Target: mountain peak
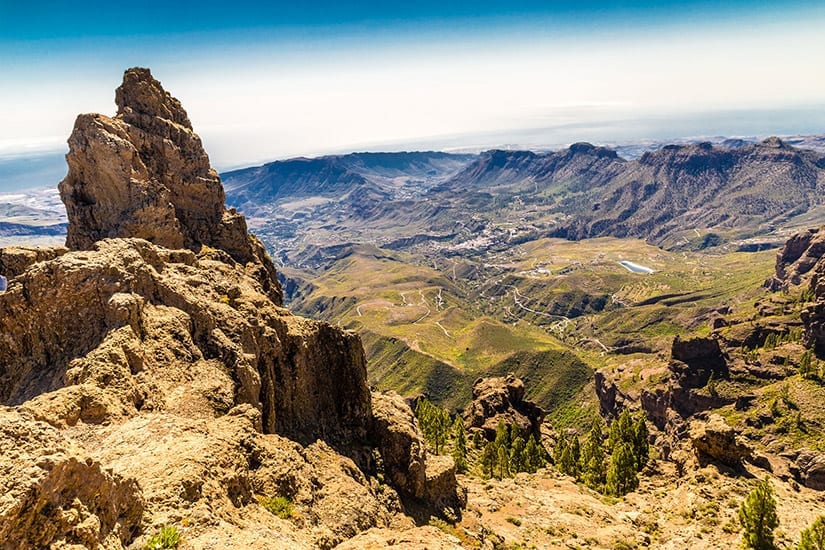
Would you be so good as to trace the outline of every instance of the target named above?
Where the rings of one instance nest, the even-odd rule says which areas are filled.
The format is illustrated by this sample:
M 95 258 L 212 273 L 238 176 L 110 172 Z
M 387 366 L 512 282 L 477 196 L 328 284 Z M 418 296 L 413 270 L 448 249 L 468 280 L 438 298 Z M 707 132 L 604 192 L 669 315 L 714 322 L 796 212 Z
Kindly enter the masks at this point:
M 116 91 L 115 102 L 118 108 L 117 115 L 130 123 L 138 126 L 141 119 L 145 117 L 158 118 L 173 122 L 191 130 L 192 125 L 180 101 L 164 90 L 160 82 L 152 76 L 150 69 L 135 67 L 125 70 L 122 84 Z
M 79 115 L 69 140 L 68 173 L 59 186 L 60 196 L 66 207 L 68 220 L 67 245 L 69 249 L 92 249 L 97 241 L 107 238 L 141 238 L 166 248 L 199 251 L 204 245 L 221 250 L 243 265 L 251 262 L 261 267 L 259 279 L 276 303 L 280 303 L 280 291 L 275 276 L 275 269 L 258 240 L 248 234 L 244 217 L 233 210 L 226 210 L 223 186 L 180 102 L 169 94 L 147 69 L 133 68 L 125 71 L 123 83 L 116 91 L 117 114 L 114 118 L 97 114 Z

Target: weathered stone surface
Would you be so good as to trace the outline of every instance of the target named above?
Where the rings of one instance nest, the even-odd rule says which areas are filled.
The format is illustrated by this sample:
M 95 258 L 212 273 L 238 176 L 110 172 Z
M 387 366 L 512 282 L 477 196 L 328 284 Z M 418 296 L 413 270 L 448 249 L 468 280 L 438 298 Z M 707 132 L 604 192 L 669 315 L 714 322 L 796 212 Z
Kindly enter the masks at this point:
M 465 492 L 457 485 L 455 466 L 452 457 L 431 455 L 426 452 L 426 446 L 412 410 L 405 400 L 395 392 L 389 391 L 372 394 L 373 425 L 372 438 L 381 455 L 384 466 L 385 473 L 392 485 L 396 487 L 403 496 L 410 497 L 423 502 L 436 511 L 449 507 L 456 512 L 466 504 Z
M 262 411 L 263 431 L 282 433 L 307 442 L 320 438 L 335 442 L 365 442 L 370 416 L 370 404 L 363 351 L 357 336 L 322 323 L 301 319 L 274 305 L 260 283 L 234 262 L 216 260 L 184 250 L 171 251 L 138 239 L 113 239 L 96 242 L 93 250 L 71 252 L 50 261 L 34 264 L 0 299 L 0 403 L 17 405 L 39 396 L 43 414 L 55 413 L 52 424 L 73 423 L 79 418 L 101 422 L 109 416 L 131 415 L 142 409 L 160 410 L 185 406 L 173 390 L 181 382 L 187 383 L 187 399 L 205 403 L 218 413 L 238 404 L 248 403 Z M 61 408 L 44 403 L 51 397 L 40 395 L 66 386 L 73 387 L 63 394 Z
M 817 452 L 805 449 L 800 452 L 794 463 L 792 471 L 803 485 L 810 488 L 821 491 L 825 490 L 825 453 Z
M 627 397 L 619 389 L 614 380 L 609 380 L 604 371 L 596 370 L 594 374 L 595 389 L 599 402 L 600 412 L 603 417 L 612 418 L 617 418 L 626 405 Z
M 27 247 L 18 246 L 12 247 L 0 248 L 0 274 L 8 278 L 13 278 L 22 273 L 34 263 L 52 259 L 66 253 L 67 249 L 63 247 Z
M 466 506 L 466 491 L 457 484 L 455 463 L 452 457 L 444 456 L 428 455 L 426 463 L 426 499 L 435 509 L 440 510 L 450 508 L 457 512 Z
M 774 290 L 779 290 L 788 286 L 801 284 L 806 275 L 813 269 L 825 253 L 825 232 L 820 228 L 812 228 L 795 234 L 789 238 L 777 254 L 776 265 L 776 273 L 774 277 L 766 282 L 766 286 Z
M 727 424 L 724 418 L 716 414 L 711 414 L 706 421 L 697 419 L 692 422 L 690 428 L 690 440 L 700 462 L 711 460 L 733 467 L 740 467 L 744 461 L 749 459 L 752 453 L 751 449 L 738 434 L 734 428 Z
M 79 115 L 69 141 L 68 173 L 58 187 L 68 215 L 67 247 L 74 250 L 91 249 L 97 240 L 114 237 L 130 237 L 141 238 L 170 249 L 188 248 L 197 252 L 204 245 L 223 250 L 242 265 L 248 264 L 270 297 L 280 306 L 281 291 L 275 280 L 275 269 L 258 240 L 248 235 L 244 219 L 233 210 L 227 211 L 224 206 L 225 196 L 218 174 L 210 166 L 208 157 L 181 104 L 160 86 L 147 69 L 134 68 L 126 71 L 122 85 L 116 92 L 117 116 L 113 118 L 97 114 Z
M 33 549 L 74 545 L 87 548 L 120 548 L 133 540 L 139 531 L 144 507 L 144 499 L 136 480 L 108 470 L 77 448 L 52 427 L 36 420 L 28 414 L 3 408 L 0 413 L 0 495 L 0 548 Z
M 501 419 L 508 425 L 517 425 L 525 438 L 533 434 L 539 441 L 540 435 L 540 426 L 545 414 L 543 410 L 533 402 L 524 399 L 524 385 L 522 381 L 511 374 L 506 377 L 498 378 L 479 379 L 473 386 L 473 401 L 465 414 L 465 421 L 469 428 L 481 428 L 484 432 L 487 439 L 494 440 L 496 429 Z
M 419 499 L 425 498 L 426 492 L 426 452 L 423 436 L 417 426 L 413 412 L 404 399 L 396 393 L 390 392 L 372 393 L 372 402 L 373 420 L 372 437 L 382 457 L 385 470 L 391 482 L 402 494 Z
M 447 534 L 434 526 L 423 526 L 401 531 L 386 529 L 372 529 L 336 547 L 340 550 L 382 550 L 388 548 L 403 550 L 459 550 L 464 548 L 456 537 Z

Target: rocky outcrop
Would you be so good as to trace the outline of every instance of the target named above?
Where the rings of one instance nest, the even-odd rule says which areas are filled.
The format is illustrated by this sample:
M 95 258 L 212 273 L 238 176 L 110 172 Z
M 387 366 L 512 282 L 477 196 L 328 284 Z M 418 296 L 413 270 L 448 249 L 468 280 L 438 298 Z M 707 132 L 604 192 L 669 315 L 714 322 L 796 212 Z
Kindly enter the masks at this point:
M 790 470 L 804 486 L 820 491 L 825 490 L 825 454 L 805 449 L 800 452 Z
M 329 548 L 363 531 L 395 522 L 401 509 L 397 493 L 367 477 L 373 466 L 369 435 L 374 423 L 363 349 L 357 335 L 321 322 L 298 318 L 280 306 L 281 293 L 272 265 L 257 240 L 247 235 L 243 218 L 223 207 L 223 190 L 182 108 L 145 69 L 131 69 L 117 93 L 118 116 L 80 115 L 70 140 L 69 173 L 59 187 L 71 219 L 67 249 L 9 249 L 0 251 L 0 268 L 11 277 L 8 291 L 0 294 L 0 454 L 0 485 L 5 496 L 0 503 L 0 541 L 16 540 L 21 548 L 85 546 L 91 548 L 143 547 L 150 534 L 166 523 L 185 527 L 188 547 Z M 454 469 L 434 459 L 431 469 L 421 465 L 419 496 L 434 502 L 448 493 L 450 477 L 457 496 Z M 295 515 L 281 521 L 257 503 L 273 496 L 287 497 L 296 509 Z
M 812 228 L 795 234 L 789 238 L 777 254 L 775 276 L 766 282 L 766 286 L 774 291 L 786 288 L 790 285 L 800 285 L 806 277 L 816 265 L 825 253 L 825 232 L 820 228 Z
M 825 261 L 820 256 L 820 260 L 816 265 L 813 271 L 809 288 L 813 297 L 814 303 L 801 312 L 801 316 L 805 329 L 804 340 L 806 345 L 815 349 L 815 350 L 820 357 L 825 356 Z
M 244 218 L 234 210 L 225 210 L 225 197 L 219 176 L 210 166 L 208 157 L 180 102 L 164 90 L 147 69 L 133 68 L 125 72 L 123 83 L 116 93 L 117 115 L 113 118 L 98 114 L 85 114 L 78 117 L 69 140 L 68 173 L 58 187 L 68 215 L 67 247 L 74 250 L 90 249 L 101 239 L 115 237 L 137 237 L 170 249 L 187 248 L 198 252 L 204 246 L 221 249 L 241 265 L 248 265 L 275 304 L 281 304 L 281 289 L 275 282 L 275 269 L 258 240 L 248 234 Z
M 706 385 L 712 374 L 717 379 L 728 377 L 728 370 L 726 360 L 717 340 L 713 338 L 699 337 L 683 340 L 677 336 L 673 341 L 671 354 L 672 358 L 669 367 L 679 385 L 685 388 L 698 388 Z
M 136 480 L 104 469 L 100 463 L 78 449 L 55 429 L 25 413 L 5 409 L 0 411 L 0 454 L 3 458 L 0 468 L 0 491 L 4 496 L 0 502 L 0 546 L 7 548 L 31 549 L 51 547 L 119 548 L 133 540 L 139 531 L 144 509 L 144 500 Z
M 413 412 L 404 399 L 394 392 L 382 392 L 372 394 L 373 421 L 372 436 L 382 457 L 386 474 L 391 482 L 405 495 L 421 499 L 426 495 L 426 452 L 423 436 L 417 426 Z
M 394 487 L 404 496 L 425 502 L 437 511 L 450 507 L 456 512 L 466 504 L 466 496 L 457 483 L 455 465 L 451 457 L 427 454 L 424 439 L 419 429 L 412 410 L 405 400 L 394 392 L 373 393 L 373 420 L 372 438 L 381 455 L 385 474 Z
M 53 259 L 67 252 L 67 249 L 63 247 L 29 247 L 17 246 L 13 247 L 0 248 L 0 274 L 10 279 L 16 277 L 22 273 L 32 265 L 37 262 Z
M 501 420 L 508 425 L 516 425 L 525 439 L 530 435 L 534 435 L 538 441 L 541 436 L 540 426 L 544 418 L 545 413 L 539 406 L 532 402 L 524 399 L 525 390 L 523 382 L 511 374 L 506 377 L 480 379 L 475 382 L 472 392 L 473 400 L 465 414 L 465 423 L 471 428 L 480 428 L 487 439 L 491 440 L 495 438 L 496 428 Z
M 595 391 L 599 401 L 600 414 L 604 417 L 609 418 L 617 418 L 621 412 L 626 406 L 628 399 L 626 395 L 620 391 L 615 381 L 608 379 L 606 373 L 601 370 L 596 370 L 594 374 Z
M 19 276 L 0 301 L 0 378 L 0 402 L 16 406 L 41 395 L 42 410 L 55 413 L 48 421 L 54 425 L 71 424 L 83 418 L 100 422 L 144 411 L 182 408 L 192 401 L 203 403 L 216 415 L 244 402 L 262 410 L 262 431 L 287 435 L 306 442 L 319 438 L 364 443 L 371 413 L 363 351 L 357 336 L 321 323 L 298 318 L 273 304 L 262 286 L 225 253 L 202 251 L 199 256 L 188 250 L 168 250 L 139 239 L 110 239 L 96 243 L 93 250 L 69 252 L 53 260 L 36 264 Z M 61 406 L 51 405 L 43 394 L 65 387 Z M 182 383 L 187 389 L 183 395 L 175 393 Z
M 729 426 L 722 416 L 711 414 L 706 420 L 696 419 L 690 425 L 690 440 L 700 462 L 715 461 L 731 467 L 738 467 L 751 457 L 752 451 L 733 427 Z

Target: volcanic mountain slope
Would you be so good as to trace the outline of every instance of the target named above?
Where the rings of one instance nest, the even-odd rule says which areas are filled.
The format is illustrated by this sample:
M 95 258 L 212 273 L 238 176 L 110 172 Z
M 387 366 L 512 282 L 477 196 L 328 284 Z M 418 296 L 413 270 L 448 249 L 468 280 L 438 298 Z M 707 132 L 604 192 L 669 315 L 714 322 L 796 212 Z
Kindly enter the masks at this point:
M 273 213 L 266 205 L 310 198 L 323 198 L 346 202 L 354 207 L 365 201 L 401 200 L 416 196 L 449 177 L 475 159 L 475 155 L 463 155 L 438 152 L 400 152 L 396 153 L 362 153 L 314 158 L 299 158 L 269 163 L 262 166 L 231 171 L 222 175 L 231 203 L 253 217 Z
M 401 398 L 369 392 L 360 338 L 328 324 L 299 318 L 280 307 L 281 291 L 273 266 L 257 240 L 246 233 L 243 216 L 224 208 L 222 187 L 181 105 L 144 69 L 129 69 L 117 94 L 118 116 L 80 115 L 70 139 L 69 172 L 59 187 L 69 215 L 67 248 L 1 250 L 0 271 L 9 278 L 8 290 L 0 295 L 0 457 L 0 485 L 5 496 L 0 504 L 0 544 L 4 548 L 140 548 L 164 525 L 178 529 L 187 548 L 329 548 L 374 526 L 402 531 L 426 544 L 456 546 L 442 532 L 416 529 L 401 503 L 413 499 L 419 509 L 460 514 L 461 499 L 450 458 L 427 459 L 420 433 Z M 281 519 L 266 509 L 281 498 Z M 378 463 L 391 486 L 377 483 Z
M 525 151 L 487 151 L 453 175 L 417 188 L 415 194 L 403 193 L 346 167 L 348 156 L 284 162 L 271 176 L 263 166 L 229 194 L 231 203 L 260 215 L 254 222 L 264 240 L 287 265 L 295 265 L 289 257 L 303 246 L 356 242 L 407 249 L 411 244 L 437 251 L 454 244 L 474 245 L 480 234 L 488 237 L 493 246 L 546 236 L 580 239 L 599 236 L 635 237 L 669 249 L 700 249 L 733 240 L 744 247 L 779 246 L 793 229 L 818 224 L 825 218 L 821 189 L 825 181 L 825 157 L 822 153 L 795 148 L 774 137 L 758 143 L 668 145 L 628 162 L 607 148 L 580 143 L 560 151 L 542 154 Z M 287 207 L 279 213 L 273 213 L 275 203 Z M 336 192 L 340 202 L 329 199 Z

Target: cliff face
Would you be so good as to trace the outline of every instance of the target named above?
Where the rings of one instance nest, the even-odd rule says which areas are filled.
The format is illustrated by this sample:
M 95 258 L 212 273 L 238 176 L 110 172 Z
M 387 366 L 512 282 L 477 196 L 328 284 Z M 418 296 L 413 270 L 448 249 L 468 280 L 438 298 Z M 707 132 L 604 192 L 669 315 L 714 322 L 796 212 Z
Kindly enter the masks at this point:
M 766 281 L 766 286 L 773 290 L 786 289 L 792 285 L 802 285 L 806 287 L 812 303 L 800 313 L 805 329 L 805 344 L 813 348 L 821 358 L 825 353 L 825 231 L 820 227 L 802 231 L 790 237 L 777 255 L 775 276 Z
M 129 69 L 117 94 L 118 116 L 80 115 L 70 138 L 69 173 L 59 186 L 70 217 L 67 250 L 8 249 L 0 251 L 0 270 L 10 277 L 8 290 L 0 295 L 0 483 L 6 497 L 0 503 L 0 541 L 17 540 L 17 548 L 80 546 L 94 548 L 138 547 L 162 524 L 184 525 L 189 547 L 328 548 L 371 527 L 403 523 L 397 496 L 390 488 L 376 488 L 367 476 L 373 467 L 370 431 L 374 425 L 363 350 L 358 336 L 327 324 L 300 318 L 283 309 L 274 268 L 257 239 L 247 234 L 243 217 L 225 209 L 223 189 L 181 105 L 144 69 Z M 277 523 L 257 499 L 284 496 L 297 506 L 299 521 Z

